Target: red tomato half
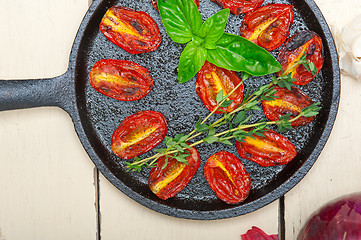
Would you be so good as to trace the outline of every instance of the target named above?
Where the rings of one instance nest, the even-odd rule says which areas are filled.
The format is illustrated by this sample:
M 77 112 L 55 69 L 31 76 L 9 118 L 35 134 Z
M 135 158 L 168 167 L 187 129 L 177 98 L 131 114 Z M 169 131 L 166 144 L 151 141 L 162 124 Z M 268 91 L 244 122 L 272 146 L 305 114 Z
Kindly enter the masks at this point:
M 97 62 L 93 67 L 90 73 L 90 83 L 93 88 L 99 92 L 107 96 L 123 101 L 132 101 L 140 99 L 147 95 L 153 87 L 153 80 L 147 69 L 134 62 L 123 60 L 104 59 Z
M 241 13 L 246 13 L 251 11 L 259 7 L 264 1 L 265 0 L 212 0 L 222 7 L 225 8 L 229 8 L 232 13 L 237 15 Z
M 154 51 L 158 48 L 162 40 L 157 23 L 146 13 L 141 11 L 137 11 L 127 8 L 118 6 L 114 6 L 108 10 L 100 23 L 100 30 L 105 36 L 109 40 L 129 53 L 135 54 Z
M 111 147 L 113 151 L 119 158 L 124 159 L 129 159 L 142 154 L 152 149 L 159 144 L 163 140 L 166 135 L 168 128 L 166 120 L 162 114 L 158 112 L 147 110 L 149 111 L 142 111 L 127 117 L 123 120 L 113 134 L 111 143 Z
M 269 4 L 261 7 L 252 12 L 248 13 L 244 18 L 240 29 L 241 33 L 241 36 L 249 40 L 270 51 L 275 49 L 282 45 L 284 41 L 285 41 L 289 34 L 290 26 L 292 25 L 294 16 L 292 8 L 292 5 L 282 4 Z
M 198 73 L 195 90 L 207 109 L 210 111 L 213 111 L 217 105 L 216 97 L 218 93 L 222 90 L 224 96 L 229 94 L 241 81 L 241 80 L 234 71 L 227 70 L 216 66 L 206 61 L 202 68 Z M 237 108 L 241 104 L 243 97 L 244 86 L 243 84 L 235 91 L 229 96 L 229 100 L 234 100 L 229 107 L 225 108 L 219 108 L 219 110 L 230 112 Z M 218 114 L 223 112 L 217 110 L 215 113 Z
M 291 113 L 291 118 L 298 116 L 301 112 L 303 108 L 310 106 L 313 102 L 308 96 L 299 89 L 293 86 L 290 90 L 276 86 L 274 89 L 277 92 L 273 95 L 280 97 L 274 100 L 270 101 L 262 101 L 263 109 L 265 115 L 269 120 L 274 121 L 279 120 L 280 116 Z M 301 117 L 294 121 L 290 124 L 294 127 L 305 125 L 311 122 L 315 119 L 315 116 L 311 117 Z
M 191 155 L 186 158 L 188 165 L 184 163 L 179 162 L 174 158 L 169 158 L 167 166 L 163 169 L 165 162 L 165 155 L 157 160 L 157 166 L 151 170 L 148 182 L 150 188 L 152 192 L 162 199 L 165 200 L 174 196 L 184 188 L 187 187 L 186 186 L 195 174 L 200 165 L 200 157 L 198 151 L 193 147 L 186 150 Z
M 298 65 L 295 67 L 291 67 L 306 53 L 306 59 L 314 63 L 316 67 L 318 72 L 321 70 L 324 61 L 322 53 L 322 41 L 320 37 L 315 33 L 311 31 L 303 31 L 294 36 L 288 40 L 280 51 L 277 59 L 280 63 L 284 73 L 291 73 L 292 78 L 297 79 L 293 83 L 297 85 L 304 85 L 310 82 L 315 76 L 309 72 L 307 70 L 304 66 Z
M 158 10 L 157 0 L 151 0 L 153 7 Z M 199 0 L 193 0 L 196 4 L 198 8 L 199 10 L 200 8 Z
M 253 135 L 253 137 L 246 137 L 244 142 L 236 142 L 237 151 L 241 157 L 254 162 L 264 167 L 283 165 L 288 163 L 290 161 L 295 157 L 297 153 L 295 148 L 293 144 L 285 137 L 272 130 L 269 130 L 263 134 L 266 136 L 264 137 Z
M 250 191 L 251 185 L 251 180 L 249 174 L 241 162 L 237 157 L 230 153 L 225 151 L 221 151 L 211 156 L 206 163 L 204 169 L 204 174 L 207 181 L 212 190 L 213 190 L 220 199 L 228 204 L 235 204 L 240 202 L 244 200 L 248 197 Z

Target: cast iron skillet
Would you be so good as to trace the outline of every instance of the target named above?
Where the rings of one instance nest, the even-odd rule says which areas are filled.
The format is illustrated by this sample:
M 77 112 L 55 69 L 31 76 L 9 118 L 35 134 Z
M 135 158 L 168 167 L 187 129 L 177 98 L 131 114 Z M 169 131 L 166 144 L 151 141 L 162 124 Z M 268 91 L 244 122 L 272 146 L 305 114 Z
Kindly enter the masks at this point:
M 292 130 L 285 134 L 296 146 L 298 154 L 294 160 L 285 166 L 263 168 L 252 162 L 241 159 L 251 176 L 252 188 L 249 197 L 243 202 L 237 205 L 227 205 L 217 198 L 206 182 L 203 175 L 203 166 L 208 157 L 221 150 L 229 151 L 239 157 L 234 147 L 229 147 L 218 144 L 204 145 L 197 148 L 201 155 L 202 163 L 196 175 L 184 190 L 175 197 L 166 201 L 158 199 L 149 189 L 147 183 L 149 168 L 139 173 L 126 172 L 124 161 L 116 157 L 110 149 L 111 134 L 125 117 L 142 110 L 153 110 L 161 112 L 167 119 L 169 126 L 168 136 L 173 136 L 177 133 L 190 131 L 197 120 L 208 113 L 196 94 L 194 88 L 194 79 L 184 84 L 178 84 L 176 74 L 179 55 L 184 46 L 172 42 L 166 35 L 158 13 L 152 6 L 149 0 L 132 1 L 128 0 L 95 0 L 84 17 L 73 45 L 67 72 L 61 76 L 49 79 L 13 81 L 0 81 L 0 110 L 5 110 L 46 106 L 58 106 L 69 113 L 74 123 L 76 132 L 88 154 L 97 167 L 112 184 L 137 202 L 156 211 L 172 216 L 193 219 L 217 219 L 233 217 L 251 212 L 277 199 L 288 191 L 300 181 L 315 162 L 327 140 L 335 119 L 339 102 L 340 78 L 336 51 L 330 31 L 320 11 L 312 0 L 289 0 L 265 1 L 265 3 L 289 3 L 294 6 L 295 18 L 290 35 L 308 29 L 317 32 L 323 39 L 325 63 L 319 77 L 308 84 L 300 88 L 315 101 L 322 101 L 322 110 L 314 122 L 309 125 Z M 150 53 L 131 55 L 108 41 L 98 30 L 99 23 L 106 10 L 114 5 L 120 5 L 147 12 L 155 19 L 159 26 L 163 39 L 161 46 L 157 51 Z M 103 58 L 108 58 L 132 60 L 148 68 L 155 82 L 153 89 L 145 98 L 132 102 L 121 102 L 102 95 L 90 87 L 88 74 L 95 62 Z M 210 0 L 200 0 L 203 18 L 210 16 L 221 8 Z M 226 31 L 238 34 L 242 16 L 231 15 Z M 246 88 L 255 88 L 269 81 L 270 76 L 247 79 Z M 263 113 L 256 113 L 254 120 L 263 117 Z M 277 55 L 278 49 L 272 53 Z M 151 152 L 144 155 L 149 156 Z

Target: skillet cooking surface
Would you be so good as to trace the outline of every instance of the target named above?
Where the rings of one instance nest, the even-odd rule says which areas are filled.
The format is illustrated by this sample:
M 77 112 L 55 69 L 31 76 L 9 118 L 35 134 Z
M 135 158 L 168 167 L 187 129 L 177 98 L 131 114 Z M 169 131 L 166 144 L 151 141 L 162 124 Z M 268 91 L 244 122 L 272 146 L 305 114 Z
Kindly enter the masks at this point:
M 290 1 L 281 0 L 275 1 L 265 1 L 264 5 L 270 3 L 278 3 L 293 4 L 295 17 L 289 36 L 306 29 L 314 31 L 323 38 L 325 63 L 319 76 L 308 84 L 300 87 L 313 101 L 322 103 L 322 110 L 313 123 L 290 131 L 284 134 L 295 146 L 298 153 L 295 159 L 285 166 L 263 168 L 255 163 L 240 158 L 250 175 L 252 188 L 249 197 L 242 203 L 235 205 L 228 205 L 219 200 L 207 184 L 203 174 L 203 167 L 208 157 L 221 150 L 229 151 L 239 157 L 235 146 L 231 147 L 216 143 L 209 145 L 200 145 L 196 148 L 200 154 L 202 163 L 195 176 L 185 188 L 173 198 L 164 201 L 156 197 L 148 188 L 148 176 L 151 169 L 145 169 L 140 172 L 126 172 L 125 163 L 111 152 L 110 143 L 113 132 L 124 118 L 139 111 L 150 110 L 161 112 L 167 120 L 169 127 L 167 136 L 174 136 L 178 133 L 187 133 L 191 131 L 196 121 L 209 113 L 195 92 L 195 78 L 184 84 L 178 84 L 177 73 L 178 60 L 184 45 L 175 43 L 167 36 L 158 12 L 152 6 L 150 0 L 133 1 L 129 0 L 112 1 L 108 0 L 92 5 L 85 19 L 89 20 L 80 39 L 75 66 L 75 82 L 76 104 L 81 122 L 81 126 L 92 149 L 89 155 L 103 174 L 119 189 L 138 202 L 154 210 L 172 216 L 194 219 L 216 219 L 237 216 L 253 211 L 277 199 L 297 184 L 310 168 L 320 153 L 330 133 L 337 110 L 339 90 L 339 75 L 336 54 L 331 35 L 323 18 L 313 1 L 300 0 Z M 157 22 L 163 39 L 159 48 L 154 52 L 132 55 L 108 41 L 98 29 L 100 21 L 107 9 L 114 5 L 125 6 L 140 11 L 145 11 Z M 108 58 L 134 61 L 148 69 L 154 80 L 154 86 L 150 93 L 141 100 L 130 102 L 123 102 L 104 96 L 93 89 L 89 83 L 89 73 L 93 65 L 99 60 Z M 204 20 L 222 8 L 210 0 L 200 0 L 201 12 Z M 243 16 L 231 14 L 225 32 L 238 34 Z M 252 77 L 245 82 L 245 88 L 253 89 L 270 81 L 271 75 L 264 77 Z M 263 112 L 259 111 L 253 120 L 264 118 Z M 151 156 L 153 152 L 148 152 L 141 157 Z M 87 149 L 81 134 L 77 129 L 80 138 Z M 276 57 L 279 48 L 271 53 Z

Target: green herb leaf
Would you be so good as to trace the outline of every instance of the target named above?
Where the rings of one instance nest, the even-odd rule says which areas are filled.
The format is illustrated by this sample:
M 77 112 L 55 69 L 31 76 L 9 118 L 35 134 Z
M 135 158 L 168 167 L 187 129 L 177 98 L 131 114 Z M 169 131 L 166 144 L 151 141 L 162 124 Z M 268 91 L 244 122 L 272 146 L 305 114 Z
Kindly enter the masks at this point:
M 314 103 L 307 107 L 303 109 L 302 110 L 301 114 L 303 115 L 301 116 L 308 117 L 312 117 L 318 115 L 318 114 L 321 109 L 321 107 L 319 107 L 320 103 L 321 102 L 317 102 L 315 103 Z
M 238 130 L 234 132 L 233 135 L 233 136 L 236 140 L 237 141 L 241 142 L 245 140 L 243 139 L 247 136 L 247 132 L 243 130 Z
M 251 77 L 251 75 L 245 72 L 241 72 L 241 77 L 243 81 L 244 81 Z
M 233 145 L 229 140 L 225 139 L 221 139 L 218 141 L 224 144 L 229 146 L 233 146 Z
M 204 138 L 204 142 L 209 143 L 207 144 L 211 144 L 217 141 L 218 141 L 219 138 L 215 136 L 206 136 L 208 137 Z
M 202 124 L 201 121 L 198 121 L 195 125 L 196 130 L 199 132 L 204 132 L 208 130 L 209 128 L 210 127 L 206 124 Z
M 224 33 L 218 41 L 216 42 L 217 48 L 213 50 L 208 50 L 207 57 L 207 61 L 211 62 L 217 66 L 230 70 L 237 71 L 242 71 L 255 76 L 259 76 L 274 73 L 282 70 L 282 69 L 278 61 L 266 50 L 240 36 L 232 34 Z
M 212 136 L 215 135 L 216 131 L 216 129 L 212 127 L 213 128 L 210 128 L 208 132 L 208 136 Z
M 142 168 L 140 165 L 132 165 L 132 163 L 126 162 L 125 162 L 127 166 L 127 170 L 125 171 L 131 171 L 136 172 L 134 171 L 140 172 Z
M 178 75 L 179 82 L 182 83 L 186 82 L 196 75 L 197 72 L 201 69 L 204 64 L 206 60 L 207 52 L 207 50 L 200 46 L 198 46 L 193 41 L 187 44 L 187 45 L 181 54 L 181 56 L 179 60 Z
M 206 20 L 201 26 L 199 31 L 195 33 L 202 38 L 206 39 L 206 42 L 210 42 L 214 43 L 223 35 L 226 24 L 230 13 L 230 9 L 223 9 L 215 14 L 211 17 Z
M 238 113 L 235 118 L 233 122 L 234 124 L 238 124 L 244 120 L 245 120 L 246 116 L 246 111 L 242 111 Z
M 249 110 L 247 111 L 252 110 L 262 110 L 257 106 L 258 102 L 256 99 L 256 101 L 252 101 L 246 104 L 244 108 L 244 110 Z
M 221 107 L 226 108 L 232 104 L 233 100 L 225 100 L 221 105 Z
M 161 148 L 159 149 L 155 149 L 154 151 L 158 153 L 165 153 L 167 149 L 168 148 Z
M 184 142 L 188 139 L 189 135 L 186 135 L 182 137 L 179 139 L 179 142 Z
M 290 124 L 292 123 L 286 122 L 281 122 L 281 123 L 277 125 L 277 130 L 280 132 L 286 132 L 291 129 L 293 129 L 292 125 Z
M 196 4 L 191 0 L 158 0 L 157 2 L 159 11 L 162 21 L 169 36 L 174 42 L 181 43 L 186 43 L 192 40 L 193 36 L 195 32 L 199 31 L 200 27 L 202 24 L 202 17 L 198 10 Z
M 188 144 L 184 143 L 180 143 L 181 146 L 186 149 L 191 148 Z
M 218 105 L 224 98 L 223 91 L 223 89 L 219 91 L 216 96 L 216 101 Z
M 182 134 L 177 134 L 174 138 L 174 140 L 178 142 L 179 140 L 180 142 L 180 139 L 184 136 L 186 135 Z
M 246 123 L 251 119 L 252 115 L 247 116 L 244 120 L 243 120 L 236 124 L 238 124 L 238 127 L 245 124 Z

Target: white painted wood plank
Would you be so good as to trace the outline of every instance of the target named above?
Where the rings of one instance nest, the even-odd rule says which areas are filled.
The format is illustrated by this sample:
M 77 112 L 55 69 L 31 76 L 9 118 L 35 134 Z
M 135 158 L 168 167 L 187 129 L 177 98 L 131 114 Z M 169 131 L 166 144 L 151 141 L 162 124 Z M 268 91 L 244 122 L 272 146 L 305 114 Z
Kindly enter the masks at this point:
M 63 110 L 55 108 L 40 108 L 35 109 L 0 112 L 0 240 L 16 240 L 27 239 L 31 240 L 66 239 L 96 239 L 97 233 L 96 210 L 95 206 L 96 196 L 94 184 L 94 166 L 83 149 L 76 135 L 71 119 Z M 88 0 L 34 0 L 30 1 L 16 0 L 0 0 L 0 79 L 24 79 L 54 77 L 65 72 L 68 64 L 69 55 L 75 35 L 82 18 L 88 8 Z
M 112 185 L 101 175 L 100 180 L 100 200 L 101 222 L 101 240 L 123 239 L 142 240 L 153 239 L 162 240 L 177 239 L 198 240 L 202 239 L 213 240 L 227 239 L 228 240 L 239 240 L 241 235 L 253 226 L 257 226 L 263 229 L 266 233 L 275 234 L 278 232 L 278 201 L 275 202 L 261 209 L 247 215 L 229 219 L 206 221 L 188 220 L 171 217 L 158 213 L 143 206 L 128 197 L 118 190 Z
M 323 151 L 313 167 L 303 180 L 291 191 L 285 195 L 285 203 L 286 213 L 285 217 L 286 227 L 286 239 L 295 239 L 301 228 L 305 223 L 310 215 L 322 205 L 333 199 L 352 192 L 360 191 L 361 187 L 361 177 L 360 173 L 361 165 L 361 150 L 360 146 L 361 138 L 361 122 L 360 118 L 361 100 L 361 82 L 356 81 L 348 77 L 342 76 L 341 83 L 341 100 L 338 115 L 331 135 Z M 358 0 L 315 0 L 320 8 L 329 24 L 340 28 L 358 14 L 361 14 L 361 2 Z

